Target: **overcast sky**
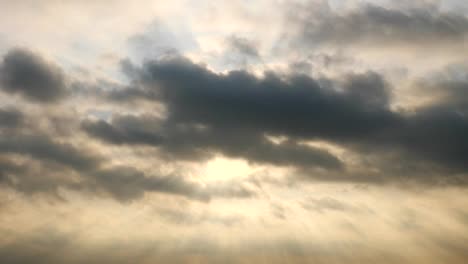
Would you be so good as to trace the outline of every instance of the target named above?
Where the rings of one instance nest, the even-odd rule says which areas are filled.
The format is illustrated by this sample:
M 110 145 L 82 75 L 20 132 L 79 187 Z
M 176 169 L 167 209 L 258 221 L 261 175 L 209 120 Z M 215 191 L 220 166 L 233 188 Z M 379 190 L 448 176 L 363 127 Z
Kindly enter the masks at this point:
M 468 2 L 463 0 L 327 0 L 237 0 L 233 1 L 147 0 L 28 0 L 16 1 L 0 0 L 0 264 L 139 263 L 348 263 L 405 264 L 466 263 L 468 259 L 468 67 Z

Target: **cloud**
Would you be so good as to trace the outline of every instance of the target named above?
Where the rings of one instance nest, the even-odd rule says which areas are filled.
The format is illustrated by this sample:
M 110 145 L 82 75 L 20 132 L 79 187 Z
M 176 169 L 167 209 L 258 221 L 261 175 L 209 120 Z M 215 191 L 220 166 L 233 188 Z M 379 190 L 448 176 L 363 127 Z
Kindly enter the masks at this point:
M 305 140 L 321 140 L 340 145 L 358 154 L 383 156 L 384 160 L 366 165 L 379 169 L 391 169 L 393 160 L 385 160 L 386 152 L 409 158 L 415 164 L 421 164 L 428 169 L 433 163 L 444 169 L 437 172 L 450 174 L 468 171 L 465 160 L 468 156 L 467 117 L 459 112 L 458 108 L 447 100 L 443 100 L 437 105 L 417 109 L 413 112 L 391 109 L 393 89 L 382 76 L 374 72 L 358 74 L 349 74 L 333 79 L 314 79 L 305 75 L 297 74 L 282 75 L 269 72 L 263 77 L 257 77 L 245 71 L 232 71 L 225 74 L 215 73 L 180 56 L 170 56 L 158 60 L 148 61 L 140 68 L 132 65 L 136 86 L 118 91 L 120 101 L 145 100 L 165 105 L 166 117 L 156 118 L 149 116 L 116 116 L 112 121 L 85 121 L 82 126 L 88 134 L 110 143 L 119 144 L 143 144 L 158 147 L 171 158 L 182 159 L 199 159 L 209 157 L 214 153 L 221 153 L 227 156 L 243 158 L 251 162 L 266 163 L 299 168 L 321 168 L 332 170 L 347 168 L 347 164 L 324 149 L 301 144 Z M 421 175 L 416 166 L 407 165 L 405 174 Z M 268 136 L 284 136 L 287 140 L 277 143 L 270 141 Z M 347 180 L 353 177 L 340 177 Z
M 120 101 L 128 93 L 128 100 L 138 97 L 157 101 L 165 105 L 168 116 L 164 121 L 143 119 L 139 121 L 134 117 L 127 117 L 125 122 L 118 118 L 110 123 L 102 121 L 83 124 L 84 129 L 90 134 L 107 141 L 121 144 L 125 136 L 128 144 L 137 141 L 136 130 L 124 124 L 140 124 L 131 126 L 143 130 L 151 124 L 160 124 L 159 128 L 144 131 L 157 138 L 156 142 L 149 142 L 147 137 L 139 136 L 139 143 L 152 143 L 160 146 L 169 153 L 179 152 L 181 157 L 186 157 L 188 153 L 197 158 L 208 152 L 220 152 L 229 156 L 242 157 L 254 162 L 274 163 L 279 165 L 314 166 L 332 169 L 342 167 L 339 159 L 322 149 L 298 144 L 295 140 L 288 141 L 278 144 L 268 141 L 265 134 L 282 135 L 294 138 L 311 138 L 325 136 L 333 138 L 351 138 L 361 133 L 371 133 L 374 128 L 378 130 L 395 121 L 395 115 L 388 110 L 389 95 L 387 85 L 378 74 L 370 72 L 365 74 L 346 76 L 341 91 L 320 85 L 318 81 L 302 75 L 292 76 L 285 80 L 273 73 L 269 73 L 263 78 L 258 78 L 245 71 L 234 71 L 224 75 L 217 74 L 182 57 L 174 57 L 146 63 L 141 71 L 141 81 L 144 87 L 117 91 Z
M 4 57 L 0 67 L 0 85 L 3 90 L 9 93 L 20 94 L 32 101 L 43 103 L 50 103 L 58 100 L 66 95 L 66 82 L 65 77 L 61 69 L 57 66 L 50 63 L 38 55 L 28 50 L 17 48 L 9 51 Z
M 65 166 L 72 168 L 78 171 L 88 171 L 96 168 L 100 162 L 100 158 L 95 154 L 83 152 L 69 144 L 55 142 L 46 136 L 36 135 L 18 135 L 0 139 L 0 152 L 5 153 L 14 153 L 31 156 L 33 158 L 41 160 L 53 161 Z
M 209 200 L 210 198 L 209 194 L 202 192 L 201 187 L 194 183 L 189 182 L 180 177 L 175 176 L 161 177 L 148 177 L 142 172 L 130 167 L 116 167 L 111 169 L 103 170 L 96 172 L 94 176 L 91 180 L 95 181 L 97 187 L 109 193 L 114 197 L 121 201 L 128 201 L 140 198 L 144 195 L 145 192 L 155 192 L 166 193 L 185 196 L 200 200 Z
M 324 46 L 332 46 L 343 47 L 356 46 L 362 48 L 371 46 L 378 48 L 393 46 L 409 46 L 426 48 L 435 47 L 440 49 L 466 42 L 468 34 L 468 20 L 464 14 L 444 11 L 433 5 L 425 4 L 404 8 L 378 6 L 374 4 L 364 3 L 354 8 L 341 11 L 334 10 L 329 7 L 317 9 L 313 5 L 301 4 L 289 6 L 288 17 L 292 22 L 285 32 L 286 36 L 294 36 L 292 42 L 297 46 L 309 47 Z
M 218 152 L 228 156 L 244 158 L 253 163 L 265 163 L 283 166 L 320 167 L 331 169 L 339 169 L 341 165 L 339 160 L 326 151 L 321 149 L 302 145 L 288 141 L 276 144 L 258 135 L 215 128 L 205 128 L 194 125 L 188 125 L 180 127 L 169 124 L 161 124 L 161 119 L 145 116 L 118 116 L 110 122 L 102 121 L 92 121 L 88 120 L 83 122 L 83 128 L 92 136 L 113 144 L 144 145 L 159 147 L 162 155 L 169 159 L 196 160 L 209 158 Z
M 120 166 L 109 169 L 105 169 L 95 172 L 88 186 L 84 186 L 93 190 L 93 183 L 96 184 L 97 190 L 101 190 L 110 194 L 119 201 L 131 201 L 142 197 L 147 192 L 152 192 L 163 193 L 187 197 L 188 198 L 206 202 L 213 198 L 249 198 L 255 196 L 254 192 L 238 184 L 233 184 L 224 188 L 219 187 L 220 184 L 203 186 L 197 183 L 187 180 L 182 177 L 173 175 L 162 176 L 152 175 L 148 175 L 132 167 L 124 167 Z
M 444 11 L 459 0 L 436 0 L 406 1 L 399 0 L 213 1 L 132 1 L 116 0 L 86 1 L 2 1 L 0 32 L 0 90 L 0 263 L 64 263 L 328 263 L 466 263 L 468 235 L 467 191 L 468 177 L 468 66 L 460 64 L 441 69 L 442 65 L 465 60 L 468 21 L 465 10 Z M 52 62 L 46 54 L 60 59 Z M 286 23 L 284 12 L 291 12 Z
M 146 63 L 142 70 L 142 79 L 145 98 L 157 100 L 166 105 L 170 123 L 198 123 L 219 128 L 259 132 L 268 132 L 300 137 L 326 136 L 331 137 L 352 137 L 354 133 L 359 134 L 365 130 L 369 131 L 394 121 L 395 116 L 388 108 L 389 97 L 387 85 L 380 75 L 371 72 L 346 76 L 341 85 L 329 80 L 316 80 L 304 75 L 287 75 L 285 80 L 279 75 L 268 72 L 264 78 L 258 78 L 245 71 L 232 71 L 225 75 L 213 73 L 204 67 L 193 63 L 185 58 L 176 57 Z M 130 88 L 128 93 L 135 93 Z
M 209 224 L 213 224 L 225 226 L 229 227 L 237 224 L 241 224 L 244 220 L 242 216 L 238 215 L 234 215 L 222 216 L 207 212 L 200 213 L 196 213 L 188 212 L 184 210 L 176 210 L 164 208 L 160 208 L 156 210 L 159 215 L 170 223 L 180 225 L 192 225 Z
M 147 127 L 153 124 L 157 124 L 157 120 L 153 120 L 143 117 L 141 119 L 129 117 L 118 117 L 113 120 L 113 125 L 101 120 L 97 121 L 87 121 L 83 122 L 82 126 L 89 134 L 113 144 L 145 144 L 157 146 L 162 143 L 163 139 L 155 130 Z
M 246 56 L 254 58 L 259 58 L 260 56 L 258 51 L 254 44 L 246 38 L 240 37 L 234 35 L 227 38 L 227 43 L 230 49 L 243 55 Z
M 359 240 L 351 239 L 345 241 L 337 240 L 322 244 L 315 238 L 308 240 L 302 237 L 293 239 L 279 238 L 271 238 L 265 241 L 254 239 L 247 241 L 230 242 L 226 244 L 203 237 L 191 237 L 184 233 L 183 240 L 161 236 L 148 240 L 123 238 L 100 241 L 90 241 L 81 233 L 66 233 L 43 228 L 32 232 L 19 234 L 0 245 L 0 258 L 4 264 L 31 263 L 48 264 L 63 263 L 67 264 L 84 263 L 118 263 L 116 264 L 161 262 L 168 263 L 190 263 L 194 262 L 213 263 L 225 262 L 230 263 L 256 263 L 264 261 L 271 263 L 306 263 L 312 261 L 319 264 L 332 263 L 360 263 L 373 262 L 386 264 L 395 263 L 426 263 L 433 264 L 442 262 L 459 263 L 465 263 L 467 253 L 461 245 L 466 241 L 465 236 L 457 236 L 450 238 L 439 235 L 433 235 L 429 232 L 423 233 L 425 239 L 419 237 L 420 233 L 411 240 L 419 243 L 411 243 L 404 240 L 381 243 L 377 242 L 370 246 L 364 243 L 361 236 Z M 401 234 L 396 231 L 396 239 L 401 238 Z M 400 246 L 406 246 L 405 250 L 401 250 Z
M 302 205 L 307 210 L 322 213 L 329 211 L 350 212 L 357 212 L 361 211 L 361 209 L 353 205 L 351 205 L 333 198 L 329 197 L 324 197 L 322 198 L 317 198 L 319 199 L 311 198 L 307 199 Z
M 460 113 L 467 113 L 468 109 L 468 65 L 465 63 L 454 63 L 444 67 L 427 76 L 425 76 L 413 82 L 412 89 L 415 97 L 419 98 L 424 102 L 421 107 L 449 107 L 454 109 Z
M 42 120 L 35 120 L 29 114 L 21 112 L 15 109 L 0 109 L 0 117 L 8 127 L 0 131 L 2 135 L 0 139 L 0 184 L 7 186 L 26 194 L 45 194 L 60 198 L 59 188 L 83 192 L 99 196 L 106 196 L 114 198 L 122 202 L 132 201 L 141 198 L 146 193 L 161 193 L 180 196 L 206 202 L 213 198 L 248 198 L 254 196 L 255 192 L 238 182 L 231 182 L 228 186 L 221 183 L 214 185 L 203 185 L 190 181 L 183 177 L 167 174 L 155 174 L 140 170 L 132 165 L 122 166 L 109 165 L 114 159 L 105 157 L 96 150 L 70 143 L 63 142 L 50 130 L 38 131 L 38 125 L 34 122 L 42 122 Z M 146 135 L 137 132 L 137 136 Z M 66 118 L 64 122 L 70 122 Z
M 143 32 L 131 36 L 127 41 L 132 53 L 137 59 L 142 60 L 148 57 L 158 57 L 168 53 L 173 53 L 191 51 L 197 50 L 199 45 L 196 39 L 189 30 L 179 25 L 175 31 L 172 24 L 172 26 L 165 23 L 163 21 L 155 20 L 148 25 Z
M 11 108 L 0 108 L 0 128 L 14 128 L 19 126 L 23 120 L 23 116 L 21 112 L 15 109 Z

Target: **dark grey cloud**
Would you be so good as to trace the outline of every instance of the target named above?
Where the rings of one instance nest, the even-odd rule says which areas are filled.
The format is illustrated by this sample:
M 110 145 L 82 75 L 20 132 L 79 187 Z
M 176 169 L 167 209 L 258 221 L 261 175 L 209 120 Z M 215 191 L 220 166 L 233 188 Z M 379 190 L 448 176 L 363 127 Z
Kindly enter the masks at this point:
M 328 8 L 315 9 L 313 5 L 302 4 L 292 5 L 288 12 L 290 21 L 294 21 L 292 27 L 288 27 L 286 35 L 293 36 L 293 43 L 300 46 L 333 45 L 344 47 L 351 45 L 373 45 L 383 47 L 391 45 L 421 45 L 425 47 L 446 44 L 439 47 L 443 48 L 447 45 L 457 45 L 461 43 L 465 43 L 468 32 L 468 18 L 462 13 L 445 12 L 433 7 L 422 5 L 409 8 L 391 8 L 369 4 L 363 4 L 352 10 L 338 12 Z
M 19 111 L 15 109 L 11 108 L 0 108 L 0 128 L 14 128 L 19 126 L 23 120 L 23 114 Z
M 248 198 L 254 196 L 255 192 L 238 182 L 232 182 L 228 185 L 219 184 L 213 185 L 202 185 L 188 180 L 182 176 L 154 174 L 139 170 L 131 166 L 108 166 L 111 159 L 104 157 L 101 153 L 85 147 L 63 142 L 55 138 L 53 133 L 48 134 L 35 130 L 35 126 L 30 124 L 33 120 L 25 114 L 13 109 L 0 111 L 0 115 L 10 126 L 6 129 L 0 130 L 0 184 L 7 186 L 26 194 L 46 194 L 60 199 L 59 189 L 62 188 L 86 192 L 94 195 L 111 197 L 123 202 L 130 201 L 140 198 L 146 193 L 162 193 L 180 196 L 201 201 L 208 201 L 213 198 Z M 29 119 L 24 123 L 22 119 Z M 144 135 L 138 132 L 138 136 Z
M 0 183 L 22 193 L 30 195 L 46 195 L 52 198 L 63 199 L 59 191 L 60 189 L 77 191 L 95 196 L 112 198 L 120 202 L 130 202 L 140 199 L 147 193 L 158 193 L 182 197 L 203 202 L 208 202 L 212 199 L 235 199 L 250 198 L 256 195 L 254 190 L 245 186 L 240 182 L 232 182 L 228 184 L 219 183 L 206 185 L 200 184 L 177 175 L 161 175 L 148 173 L 129 166 L 115 166 L 107 168 L 99 168 L 89 171 L 84 170 L 74 171 L 69 168 L 57 166 L 45 162 L 32 159 L 22 162 L 17 162 L 6 157 L 0 159 Z
M 93 171 L 74 171 L 61 167 L 50 165 L 44 162 L 38 163 L 33 160 L 18 163 L 11 159 L 4 158 L 0 160 L 0 184 L 7 186 L 27 195 L 40 194 L 55 198 L 62 199 L 59 193 L 59 188 L 77 191 L 101 197 L 109 197 L 121 202 L 129 202 L 140 199 L 147 193 L 158 193 L 178 196 L 193 200 L 207 202 L 213 199 L 223 199 L 250 198 L 256 195 L 254 190 L 243 185 L 239 182 L 233 182 L 228 185 L 220 183 L 204 185 L 188 180 L 183 177 L 174 175 L 161 175 L 149 174 L 129 166 L 125 167 L 121 166 L 108 168 L 97 169 Z
M 365 74 L 345 76 L 344 84 L 333 88 L 334 83 L 328 80 L 316 80 L 304 75 L 295 75 L 284 77 L 268 72 L 264 78 L 258 78 L 245 71 L 233 71 L 225 75 L 216 74 L 183 58 L 178 57 L 165 60 L 153 61 L 146 64 L 142 70 L 144 82 L 150 98 L 152 92 L 157 93 L 156 98 L 166 105 L 171 123 L 198 123 L 230 130 L 259 131 L 301 137 L 325 136 L 330 137 L 352 137 L 367 131 L 371 132 L 395 121 L 395 115 L 387 109 L 390 98 L 387 85 L 379 74 L 371 72 Z
M 141 144 L 159 147 L 163 155 L 169 159 L 196 160 L 209 158 L 218 152 L 228 156 L 244 158 L 251 162 L 258 163 L 266 163 L 283 166 L 319 167 L 331 169 L 339 169 L 342 165 L 339 160 L 326 151 L 318 148 L 310 147 L 290 141 L 275 144 L 259 134 L 249 131 L 243 132 L 241 127 L 236 131 L 213 127 L 206 127 L 188 124 L 182 126 L 171 124 L 161 124 L 162 120 L 145 116 L 119 116 L 110 122 L 102 121 L 85 121 L 82 126 L 89 134 L 110 143 L 117 144 Z
M 422 166 L 428 168 L 435 164 L 454 173 L 467 172 L 468 151 L 468 123 L 466 115 L 460 113 L 457 105 L 443 100 L 438 104 L 408 112 L 394 110 L 390 106 L 392 99 L 392 87 L 378 74 L 373 72 L 346 75 L 337 79 L 314 79 L 304 75 L 266 73 L 264 77 L 259 78 L 245 71 L 233 71 L 226 74 L 217 74 L 182 57 L 172 56 L 146 63 L 139 69 L 134 65 L 134 73 L 139 72 L 136 86 L 118 91 L 120 101 L 128 94 L 128 100 L 140 99 L 153 101 L 165 105 L 167 117 L 150 119 L 146 116 L 129 116 L 117 117 L 110 121 L 84 122 L 82 127 L 91 135 L 114 144 L 144 144 L 159 147 L 168 157 L 178 159 L 198 159 L 218 153 L 234 157 L 240 157 L 252 162 L 265 163 L 302 168 L 346 169 L 345 164 L 325 150 L 300 144 L 300 140 L 323 140 L 341 145 L 365 156 L 375 155 L 384 157 L 389 153 L 410 158 L 417 166 L 410 163 L 399 171 L 416 175 L 415 170 Z M 288 140 L 275 144 L 269 140 L 267 136 L 285 136 Z M 387 164 L 376 162 L 365 166 L 383 166 L 390 170 L 393 157 Z M 353 176 L 340 178 L 353 180 Z M 366 175 L 355 176 L 362 180 Z
M 424 105 L 424 107 L 438 107 L 436 106 L 449 107 L 455 109 L 460 113 L 468 114 L 468 65 L 465 63 L 455 63 L 447 66 L 425 78 L 415 81 L 412 88 L 413 88 L 415 96 L 429 99 L 429 102 Z
M 84 148 L 79 148 L 71 144 L 59 142 L 50 135 L 42 134 L 38 131 L 28 134 L 24 134 L 19 130 L 25 127 L 19 127 L 15 130 L 11 130 L 1 133 L 0 146 L 0 156 L 5 161 L 0 163 L 0 171 L 1 177 L 0 184 L 4 185 L 26 194 L 46 194 L 52 197 L 59 198 L 58 191 L 60 187 L 74 189 L 78 188 L 84 176 L 93 171 L 98 170 L 104 160 L 98 153 Z M 19 159 L 14 157 L 22 157 Z
M 398 121 L 399 117 L 388 109 L 390 99 L 389 88 L 385 81 L 377 74 L 371 72 L 363 74 L 346 76 L 342 81 L 342 85 L 326 80 L 315 80 L 303 75 L 290 76 L 285 79 L 273 73 L 269 73 L 263 78 L 258 78 L 244 71 L 234 71 L 224 75 L 216 74 L 181 57 L 176 57 L 147 63 L 141 71 L 141 81 L 145 84 L 141 87 L 116 92 L 121 96 L 127 92 L 131 100 L 137 93 L 142 98 L 158 101 L 166 105 L 168 118 L 162 121 L 141 119 L 139 129 L 143 129 L 144 124 L 159 123 L 161 128 L 153 129 L 153 133 L 164 139 L 162 145 L 173 151 L 184 149 L 219 148 L 225 153 L 249 158 L 293 165 L 321 163 L 325 167 L 340 167 L 340 162 L 325 151 L 301 145 L 294 141 L 288 141 L 278 144 L 273 144 L 266 139 L 265 134 L 276 136 L 283 135 L 294 138 L 311 139 L 329 138 L 334 139 L 358 139 L 367 134 L 376 133 Z M 120 131 L 132 132 L 119 120 L 115 120 L 112 127 L 102 121 L 93 123 L 85 122 L 83 127 L 91 134 L 114 142 L 121 139 Z M 141 144 L 145 141 L 144 137 L 139 137 Z M 133 139 L 126 143 L 132 143 Z
M 36 102 L 47 103 L 56 101 L 63 97 L 66 93 L 66 82 L 65 77 L 61 69 L 57 66 L 50 63 L 37 54 L 25 49 L 12 49 L 3 57 L 3 61 L 0 65 L 0 88 L 9 93 L 20 94 L 28 99 Z
M 22 167 L 16 164 L 9 159 L 8 159 L 4 157 L 0 157 L 0 183 L 4 183 L 8 181 L 7 176 L 8 178 L 8 174 L 13 173 L 22 173 L 23 169 Z
M 176 57 L 147 63 L 141 73 L 141 82 L 145 83 L 143 90 L 138 88 L 118 91 L 119 98 L 124 98 L 127 92 L 130 98 L 140 97 L 152 99 L 166 105 L 169 115 L 166 120 L 150 122 L 144 119 L 139 121 L 138 129 L 143 129 L 147 124 L 161 123 L 160 128 L 145 132 L 153 135 L 158 139 L 155 145 L 159 145 L 169 153 L 178 153 L 180 157 L 202 157 L 208 152 L 220 152 L 229 156 L 243 157 L 251 161 L 296 166 L 315 166 L 327 168 L 338 168 L 342 166 L 340 161 L 324 150 L 299 144 L 294 141 L 286 141 L 279 144 L 274 144 L 265 138 L 266 134 L 301 138 L 338 137 L 347 137 L 381 128 L 395 120 L 395 115 L 386 109 L 389 97 L 387 84 L 376 74 L 371 72 L 361 75 L 346 76 L 341 92 L 330 87 L 323 88 L 317 81 L 305 76 L 297 75 L 284 80 L 279 76 L 269 72 L 265 78 L 260 79 L 244 71 L 236 71 L 223 75 L 216 74 L 181 57 Z M 110 142 L 121 143 L 124 137 L 129 137 L 127 143 L 135 143 L 137 137 L 141 143 L 148 143 L 147 137 L 138 136 L 118 118 L 110 124 L 103 121 L 91 123 L 86 121 L 83 126 L 88 133 Z
M 202 200 L 207 200 L 210 198 L 208 193 L 203 193 L 199 187 L 196 184 L 188 182 L 182 178 L 174 176 L 158 177 L 148 177 L 142 172 L 131 167 L 119 167 L 97 171 L 91 180 L 95 181 L 97 188 L 107 192 L 119 200 L 123 201 L 127 201 L 142 197 L 145 192 L 159 192 L 180 195 Z
M 163 138 L 154 131 L 156 129 L 149 127 L 153 124 L 157 124 L 156 120 L 143 117 L 140 119 L 128 117 L 115 118 L 112 125 L 107 122 L 102 120 L 93 122 L 91 121 L 87 121 L 82 124 L 84 129 L 90 134 L 97 137 L 114 144 L 146 144 L 156 146 L 162 144 Z
M 222 184 L 210 185 L 204 186 L 186 179 L 182 177 L 173 175 L 162 176 L 152 175 L 147 175 L 143 172 L 131 167 L 124 167 L 120 166 L 109 169 L 104 169 L 93 173 L 93 177 L 89 179 L 89 185 L 84 188 L 93 188 L 93 184 L 96 184 L 96 190 L 106 192 L 118 200 L 123 201 L 129 201 L 137 199 L 141 197 L 147 192 L 163 193 L 187 197 L 188 198 L 203 201 L 208 201 L 213 198 L 249 198 L 255 195 L 254 191 L 235 183 L 229 186 L 219 186 Z
M 36 135 L 12 135 L 9 137 L 3 137 L 0 140 L 0 152 L 5 153 L 14 153 L 31 156 L 33 158 L 43 160 L 53 161 L 79 171 L 88 171 L 96 168 L 100 162 L 100 158 L 96 155 L 82 151 L 69 144 L 55 142 L 46 136 Z
M 459 168 L 465 171 L 468 169 L 468 165 L 466 161 L 468 157 L 468 138 L 466 132 L 468 132 L 468 120 L 466 116 L 461 115 L 453 108 L 434 108 L 426 109 L 417 114 L 411 115 L 404 124 L 400 131 L 396 133 L 395 144 L 400 144 L 400 146 L 405 147 L 408 151 L 413 152 L 423 158 L 433 159 L 444 163 L 454 168 Z

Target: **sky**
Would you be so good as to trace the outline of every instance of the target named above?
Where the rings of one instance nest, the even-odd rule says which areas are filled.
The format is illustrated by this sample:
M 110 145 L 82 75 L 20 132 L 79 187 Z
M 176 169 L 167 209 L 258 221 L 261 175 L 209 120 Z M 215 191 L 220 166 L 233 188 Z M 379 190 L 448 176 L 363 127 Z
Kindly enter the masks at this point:
M 0 0 L 0 241 L 0 264 L 43 264 L 110 263 L 122 264 L 177 263 L 341 263 L 406 264 L 466 263 L 468 259 L 468 62 L 468 1 L 458 0 L 254 0 L 213 1 L 165 0 L 28 0 L 16 1 Z

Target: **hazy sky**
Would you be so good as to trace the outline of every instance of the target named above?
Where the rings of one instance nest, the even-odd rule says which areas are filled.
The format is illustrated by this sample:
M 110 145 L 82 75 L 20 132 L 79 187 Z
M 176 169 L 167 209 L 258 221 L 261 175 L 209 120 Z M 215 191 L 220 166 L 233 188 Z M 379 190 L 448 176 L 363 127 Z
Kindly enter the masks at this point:
M 463 0 L 367 0 L 259 0 L 255 1 L 123 0 L 0 0 L 0 264 L 138 263 L 344 263 L 403 264 L 468 263 L 468 2 Z

